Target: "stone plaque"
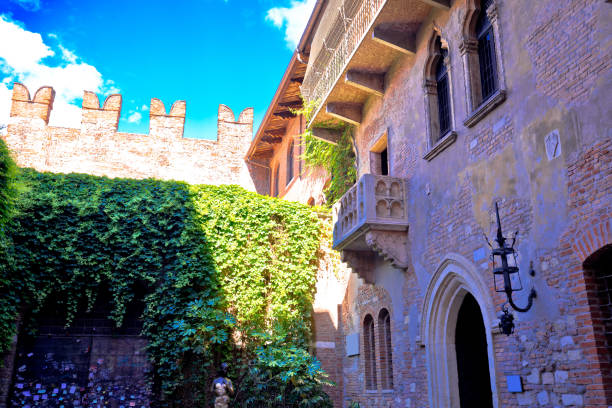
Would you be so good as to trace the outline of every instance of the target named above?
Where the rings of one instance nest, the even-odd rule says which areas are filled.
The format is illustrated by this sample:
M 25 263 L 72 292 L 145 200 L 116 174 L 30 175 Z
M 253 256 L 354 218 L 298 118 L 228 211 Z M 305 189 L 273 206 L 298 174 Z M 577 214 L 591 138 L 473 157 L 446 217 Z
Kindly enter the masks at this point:
M 355 334 L 350 334 L 346 336 L 346 352 L 347 356 L 352 356 L 359 355 L 359 333 L 353 333 Z
M 546 153 L 549 161 L 561 155 L 561 144 L 559 131 L 556 129 L 545 136 L 545 143 Z
M 508 392 L 513 393 L 519 393 L 523 392 L 522 381 L 520 376 L 518 375 L 506 375 Z

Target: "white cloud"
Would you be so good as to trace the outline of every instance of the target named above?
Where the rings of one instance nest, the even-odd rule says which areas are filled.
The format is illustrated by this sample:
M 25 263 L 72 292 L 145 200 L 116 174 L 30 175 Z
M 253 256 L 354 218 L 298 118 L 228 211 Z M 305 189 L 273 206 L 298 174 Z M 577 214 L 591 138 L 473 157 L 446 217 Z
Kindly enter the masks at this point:
M 133 112 L 128 116 L 127 121 L 130 123 L 140 123 L 142 117 L 141 113 L 137 112 Z
M 20 6 L 26 10 L 31 11 L 38 11 L 40 8 L 40 0 L 10 0 L 13 2 L 20 5 Z
M 147 111 L 149 110 L 149 106 L 145 104 L 144 103 L 140 109 L 143 111 Z
M 73 52 L 59 44 L 55 51 L 44 42 L 40 34 L 28 31 L 16 22 L 4 15 L 0 15 L 0 38 L 10 38 L 12 41 L 0 41 L 0 68 L 2 80 L 0 89 L 0 123 L 6 123 L 9 115 L 8 108 L 4 104 L 11 99 L 2 96 L 7 85 L 15 81 L 24 83 L 30 91 L 32 97 L 39 87 L 47 85 L 52 86 L 56 93 L 50 124 L 60 126 L 78 127 L 81 119 L 81 107 L 76 104 L 76 100 L 82 98 L 84 89 L 105 95 L 118 92 L 112 81 L 104 80 L 100 72 L 93 66 L 84 62 Z M 52 65 L 45 61 L 49 57 L 59 56 L 60 63 Z
M 315 4 L 315 0 L 291 0 L 290 7 L 277 7 L 269 9 L 266 16 L 266 20 L 270 22 L 276 27 L 285 31 L 285 40 L 289 48 L 294 49 L 297 45 L 306 26 Z

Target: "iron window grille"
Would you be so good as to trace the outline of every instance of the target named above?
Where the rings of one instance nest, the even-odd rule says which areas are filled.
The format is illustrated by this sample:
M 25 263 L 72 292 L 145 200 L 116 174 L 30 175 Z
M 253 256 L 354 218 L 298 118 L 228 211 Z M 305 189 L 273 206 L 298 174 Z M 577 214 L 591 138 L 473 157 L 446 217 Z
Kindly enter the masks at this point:
M 493 28 L 486 12 L 492 1 L 492 0 L 482 1 L 481 8 L 476 27 L 476 33 L 478 40 L 478 49 L 480 72 L 482 99 L 484 101 L 488 99 L 498 88 L 495 46 Z
M 437 44 L 438 42 L 438 49 L 440 53 L 436 68 L 436 83 L 438 102 L 438 113 L 440 133 L 438 136 L 438 140 L 442 138 L 447 133 L 450 131 L 451 114 L 450 109 L 450 98 L 447 67 L 444 61 L 448 55 L 448 51 L 440 46 L 438 37 Z

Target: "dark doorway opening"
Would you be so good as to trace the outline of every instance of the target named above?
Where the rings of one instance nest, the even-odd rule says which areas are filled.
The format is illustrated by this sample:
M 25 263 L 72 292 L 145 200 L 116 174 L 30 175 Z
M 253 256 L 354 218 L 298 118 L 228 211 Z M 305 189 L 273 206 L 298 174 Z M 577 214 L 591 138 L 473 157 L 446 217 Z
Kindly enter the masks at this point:
M 389 174 L 388 167 L 388 155 L 386 147 L 380 154 L 381 164 L 381 175 L 387 175 Z
M 604 386 L 606 390 L 606 399 L 608 404 L 612 404 L 612 244 L 608 244 L 591 254 L 583 263 L 587 285 L 587 291 L 590 295 L 591 310 L 598 354 L 601 363 Z
M 485 328 L 480 308 L 476 300 L 471 294 L 467 294 L 464 299 L 459 310 L 455 335 L 460 403 L 461 408 L 472 408 L 476 407 L 483 408 L 493 407 L 488 358 Z

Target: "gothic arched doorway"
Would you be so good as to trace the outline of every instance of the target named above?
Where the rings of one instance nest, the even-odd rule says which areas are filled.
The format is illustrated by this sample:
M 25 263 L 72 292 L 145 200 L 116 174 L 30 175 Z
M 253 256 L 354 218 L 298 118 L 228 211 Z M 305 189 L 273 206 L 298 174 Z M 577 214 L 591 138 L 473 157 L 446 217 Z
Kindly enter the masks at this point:
M 480 308 L 476 300 L 471 294 L 467 293 L 464 298 L 458 313 L 455 334 L 455 347 L 456 353 L 460 404 L 461 408 L 475 407 L 484 408 L 492 407 L 492 398 L 485 327 Z
M 495 320 L 494 304 L 490 295 L 490 289 L 475 266 L 459 254 L 448 254 L 430 280 L 424 301 L 421 338 L 426 348 L 430 407 L 435 408 L 499 408 L 499 402 L 495 375 L 494 352 L 491 322 Z M 477 380 L 475 384 L 464 389 L 477 389 L 478 394 L 484 393 L 484 404 L 464 396 L 465 392 L 460 390 L 465 379 L 472 381 Z M 477 379 L 468 370 L 475 367 L 465 367 L 472 364 L 479 359 Z M 475 326 L 480 340 L 477 347 L 473 347 Z

